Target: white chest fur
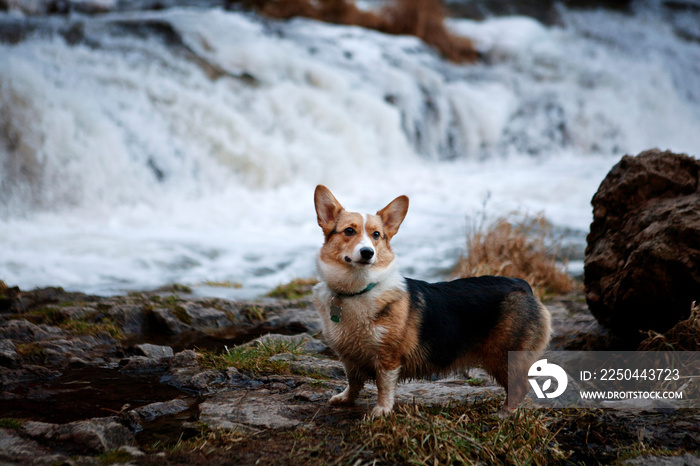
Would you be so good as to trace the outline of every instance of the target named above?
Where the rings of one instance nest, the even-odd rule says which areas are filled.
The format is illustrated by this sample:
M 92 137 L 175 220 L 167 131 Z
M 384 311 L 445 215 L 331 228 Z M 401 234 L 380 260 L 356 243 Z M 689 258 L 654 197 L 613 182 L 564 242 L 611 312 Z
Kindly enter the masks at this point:
M 378 311 L 375 304 L 376 296 L 381 293 L 381 289 L 374 289 L 357 296 L 347 297 L 336 297 L 325 283 L 319 283 L 314 289 L 314 302 L 323 322 L 324 332 L 327 342 L 339 355 L 343 359 L 347 358 L 369 365 L 374 365 L 374 359 L 385 335 L 386 329 L 381 325 L 374 322 Z M 338 323 L 331 320 L 332 306 L 339 306 L 342 310 Z

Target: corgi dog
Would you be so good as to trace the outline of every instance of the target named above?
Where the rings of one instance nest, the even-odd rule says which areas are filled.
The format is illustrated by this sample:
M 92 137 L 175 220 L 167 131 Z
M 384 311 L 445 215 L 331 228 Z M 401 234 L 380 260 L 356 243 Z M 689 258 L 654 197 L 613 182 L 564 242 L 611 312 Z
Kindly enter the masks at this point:
M 325 338 L 344 366 L 348 381 L 347 389 L 329 399 L 330 405 L 353 405 L 367 380 L 376 381 L 378 400 L 371 413 L 373 417 L 389 414 L 393 408 L 398 381 L 454 373 L 472 367 L 482 367 L 505 389 L 507 395 L 501 414 L 506 414 L 521 402 L 528 391 L 528 370 L 548 344 L 551 331 L 551 318 L 548 311 L 533 294 L 528 282 L 518 279 L 489 276 L 466 278 L 433 284 L 403 277 L 399 273 L 390 241 L 397 233 L 408 211 L 409 201 L 406 196 L 399 196 L 374 215 L 346 211 L 327 187 L 320 185 L 315 190 L 314 199 L 318 222 L 325 239 L 317 258 L 318 272 L 322 281 L 314 287 L 314 305 L 322 319 Z M 509 368 L 508 351 L 528 351 L 532 356 L 521 358 Z

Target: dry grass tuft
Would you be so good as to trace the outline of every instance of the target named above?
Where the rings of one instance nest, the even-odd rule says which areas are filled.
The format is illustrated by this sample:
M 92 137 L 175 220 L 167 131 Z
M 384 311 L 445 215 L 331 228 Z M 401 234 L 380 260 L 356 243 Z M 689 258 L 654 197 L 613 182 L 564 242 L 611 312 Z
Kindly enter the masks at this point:
M 550 426 L 551 420 L 545 417 L 543 410 L 519 410 L 507 419 L 501 419 L 496 415 L 502 401 L 501 397 L 489 397 L 463 403 L 451 403 L 445 406 L 433 407 L 403 405 L 398 407 L 393 414 L 386 417 L 363 421 L 360 427 L 361 438 L 367 448 L 373 451 L 389 464 L 470 464 L 474 463 L 497 464 L 545 464 L 566 459 L 566 454 L 562 452 L 554 438 L 556 434 Z
M 310 278 L 298 278 L 286 284 L 283 284 L 266 294 L 267 297 L 287 299 L 292 300 L 311 295 L 313 292 L 313 288 L 318 282 L 318 280 Z
M 395 35 L 414 35 L 439 51 L 447 59 L 457 63 L 477 61 L 477 53 L 472 42 L 468 39 L 451 33 L 444 24 L 446 10 L 441 0 L 394 0 L 377 12 L 360 10 L 351 0 L 233 0 L 229 3 L 241 3 L 245 6 L 250 7 L 269 17 L 283 19 L 301 16 L 332 23 L 359 26 Z
M 694 302 L 691 307 L 690 315 L 687 319 L 680 322 L 663 334 L 658 333 L 650 330 L 647 338 L 640 343 L 637 351 L 700 351 L 700 303 Z
M 531 286 L 535 294 L 541 299 L 546 296 L 566 294 L 574 289 L 575 283 L 566 270 L 566 265 L 559 264 L 556 259 L 556 252 L 560 246 L 554 240 L 550 223 L 541 214 L 534 217 L 525 216 L 521 221 L 514 223 L 503 217 L 486 229 L 483 224 L 473 226 L 467 234 L 467 254 L 460 259 L 453 274 L 454 277 L 464 277 L 488 275 L 497 275 L 525 279 Z
M 289 353 L 295 355 L 301 355 L 306 354 L 304 348 L 306 340 L 290 341 L 269 338 L 250 343 L 241 345 L 231 348 L 225 347 L 225 353 L 217 354 L 205 351 L 197 351 L 197 360 L 202 366 L 222 371 L 229 367 L 234 367 L 240 370 L 256 374 L 290 374 L 289 363 L 282 361 L 271 361 L 270 357 L 283 353 Z

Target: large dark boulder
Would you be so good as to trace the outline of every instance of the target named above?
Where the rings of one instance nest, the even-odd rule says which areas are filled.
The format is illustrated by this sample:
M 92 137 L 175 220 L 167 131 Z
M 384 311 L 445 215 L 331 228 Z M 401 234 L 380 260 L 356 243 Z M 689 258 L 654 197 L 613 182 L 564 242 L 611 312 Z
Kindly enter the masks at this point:
M 640 330 L 664 331 L 689 315 L 692 301 L 700 299 L 700 161 L 687 155 L 651 150 L 634 157 L 625 155 L 611 170 L 601 184 L 592 201 L 594 218 L 588 235 L 584 271 L 585 294 L 589 309 L 599 322 L 619 335 L 629 337 L 638 336 Z

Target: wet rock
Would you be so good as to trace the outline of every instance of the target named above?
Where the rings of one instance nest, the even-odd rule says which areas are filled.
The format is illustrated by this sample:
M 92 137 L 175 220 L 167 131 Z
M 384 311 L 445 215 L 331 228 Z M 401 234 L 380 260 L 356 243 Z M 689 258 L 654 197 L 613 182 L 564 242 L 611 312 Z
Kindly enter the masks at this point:
M 7 339 L 3 339 L 5 340 L 0 340 L 0 366 L 10 367 L 11 368 L 16 366 L 19 360 L 19 357 L 16 351 L 16 347 L 12 341 Z
M 154 359 L 167 358 L 173 357 L 174 353 L 172 348 L 168 346 L 162 346 L 145 343 L 146 344 L 140 344 L 135 346 L 134 349 L 137 353 L 148 358 Z
M 273 394 L 263 389 L 252 392 L 228 392 L 219 394 L 200 404 L 200 421 L 213 429 L 240 430 L 248 430 L 252 428 L 277 429 L 294 427 L 300 424 L 299 420 L 292 419 L 293 411 L 286 396 Z
M 396 396 L 397 401 L 403 403 L 418 403 L 428 405 L 443 404 L 452 401 L 463 401 L 468 397 L 480 394 L 496 394 L 503 393 L 503 389 L 482 371 L 477 369 L 471 369 L 470 375 L 484 380 L 482 385 L 472 386 L 462 377 L 456 376 L 443 379 L 432 382 L 424 381 L 409 381 L 398 385 Z M 376 386 L 372 384 L 367 384 L 365 389 L 375 397 L 376 392 Z
M 18 385 L 30 382 L 34 382 L 53 379 L 54 378 L 60 376 L 60 372 L 42 366 L 32 365 L 25 365 L 16 369 L 12 369 L 4 367 L 0 367 L 0 391 L 3 390 L 10 389 Z
M 234 367 L 229 367 L 226 371 L 226 382 L 229 387 L 234 388 L 241 389 L 239 388 L 253 389 L 262 386 L 263 382 L 259 380 L 250 377 L 244 374 Z
M 30 291 L 22 291 L 18 297 L 21 302 L 20 309 L 25 310 L 36 309 L 45 306 L 58 304 L 65 305 L 71 303 L 84 303 L 94 302 L 100 298 L 75 292 L 67 292 L 59 287 L 48 287 L 46 288 L 41 288 Z
M 164 358 L 152 358 L 144 356 L 132 356 L 134 357 L 124 359 L 120 363 L 121 366 L 119 370 L 123 373 L 138 374 L 142 374 L 159 372 L 163 372 L 167 370 L 169 366 L 167 360 Z
M 216 309 L 204 307 L 196 303 L 187 303 L 184 305 L 184 309 L 189 319 L 189 325 L 195 329 L 203 331 L 213 330 L 222 328 L 232 325 L 226 313 Z
M 67 333 L 58 328 L 45 325 L 36 325 L 24 319 L 17 319 L 8 321 L 4 323 L 0 324 L 0 338 L 10 339 L 16 342 L 27 342 L 42 341 L 59 338 Z
M 65 319 L 71 319 L 75 320 L 80 319 L 85 319 L 95 315 L 98 311 L 94 308 L 89 306 L 67 306 L 63 307 L 55 307 L 56 311 Z
M 327 387 L 312 386 L 305 384 L 294 391 L 294 399 L 309 402 L 316 402 L 327 401 L 336 392 Z
M 170 401 L 153 403 L 135 409 L 130 411 L 141 420 L 146 421 L 151 421 L 160 417 L 179 413 L 188 410 L 196 401 L 192 399 L 175 399 Z
M 190 387 L 201 392 L 210 392 L 214 391 L 211 385 L 224 383 L 226 380 L 224 376 L 218 371 L 214 370 L 207 370 L 194 374 L 189 380 L 189 387 Z
M 0 280 L 0 313 L 13 313 L 20 312 L 23 308 L 19 299 L 20 293 L 19 287 L 8 287 L 5 283 Z
M 113 417 L 99 418 L 62 424 L 55 424 L 31 421 L 24 424 L 21 430 L 24 435 L 42 442 L 60 446 L 74 453 L 94 454 L 116 449 L 124 445 L 135 446 L 136 442 L 131 432 Z
M 681 466 L 700 465 L 700 455 L 688 453 L 678 456 L 665 456 L 645 455 L 623 461 L 619 464 L 628 466 L 645 465 L 668 466 Z
M 321 318 L 309 302 L 305 307 L 284 307 L 277 309 L 271 309 L 268 313 L 265 326 L 276 329 L 299 333 L 304 332 L 312 334 L 316 334 L 322 331 L 322 327 Z
M 162 308 L 152 309 L 152 315 L 158 330 L 169 335 L 174 335 L 193 330 L 191 326 L 179 318 L 169 309 Z M 186 316 L 182 318 L 186 318 Z
M 187 367 L 198 366 L 196 352 L 192 350 L 185 350 L 175 354 L 169 363 L 171 368 L 183 368 Z
M 44 447 L 34 440 L 21 437 L 17 431 L 12 429 L 4 429 L 0 428 L 0 463 L 5 464 L 62 464 L 66 457 L 63 455 L 55 454 L 46 447 Z
M 325 359 L 321 359 L 307 355 L 295 355 L 288 353 L 283 353 L 272 356 L 269 360 L 273 361 L 283 361 L 289 363 L 291 371 L 296 373 L 315 376 L 332 379 L 345 379 L 345 373 L 344 368 L 341 362 Z
M 115 354 L 120 346 L 118 342 L 107 333 L 102 332 L 96 335 L 87 335 L 75 337 L 56 339 L 39 343 L 43 350 L 45 361 L 50 364 L 63 366 L 80 361 L 86 362 L 89 361 L 95 364 L 107 362 L 108 355 Z
M 692 301 L 700 299 L 700 234 L 700 161 L 687 155 L 651 150 L 642 153 L 635 157 L 625 156 L 611 170 L 601 184 L 592 201 L 594 218 L 588 237 L 584 267 L 584 278 L 587 303 L 592 313 L 601 324 L 620 335 L 635 336 L 639 330 L 665 331 L 689 315 Z
M 109 309 L 108 314 L 127 337 L 139 335 L 145 332 L 147 328 L 147 323 L 146 314 L 142 305 L 124 304 L 114 306 Z
M 211 369 L 202 370 L 198 367 L 187 367 L 183 368 L 173 368 L 161 378 L 161 382 L 172 386 L 184 391 L 188 391 L 203 394 L 213 393 L 224 388 L 226 381 L 225 375 L 218 371 Z

